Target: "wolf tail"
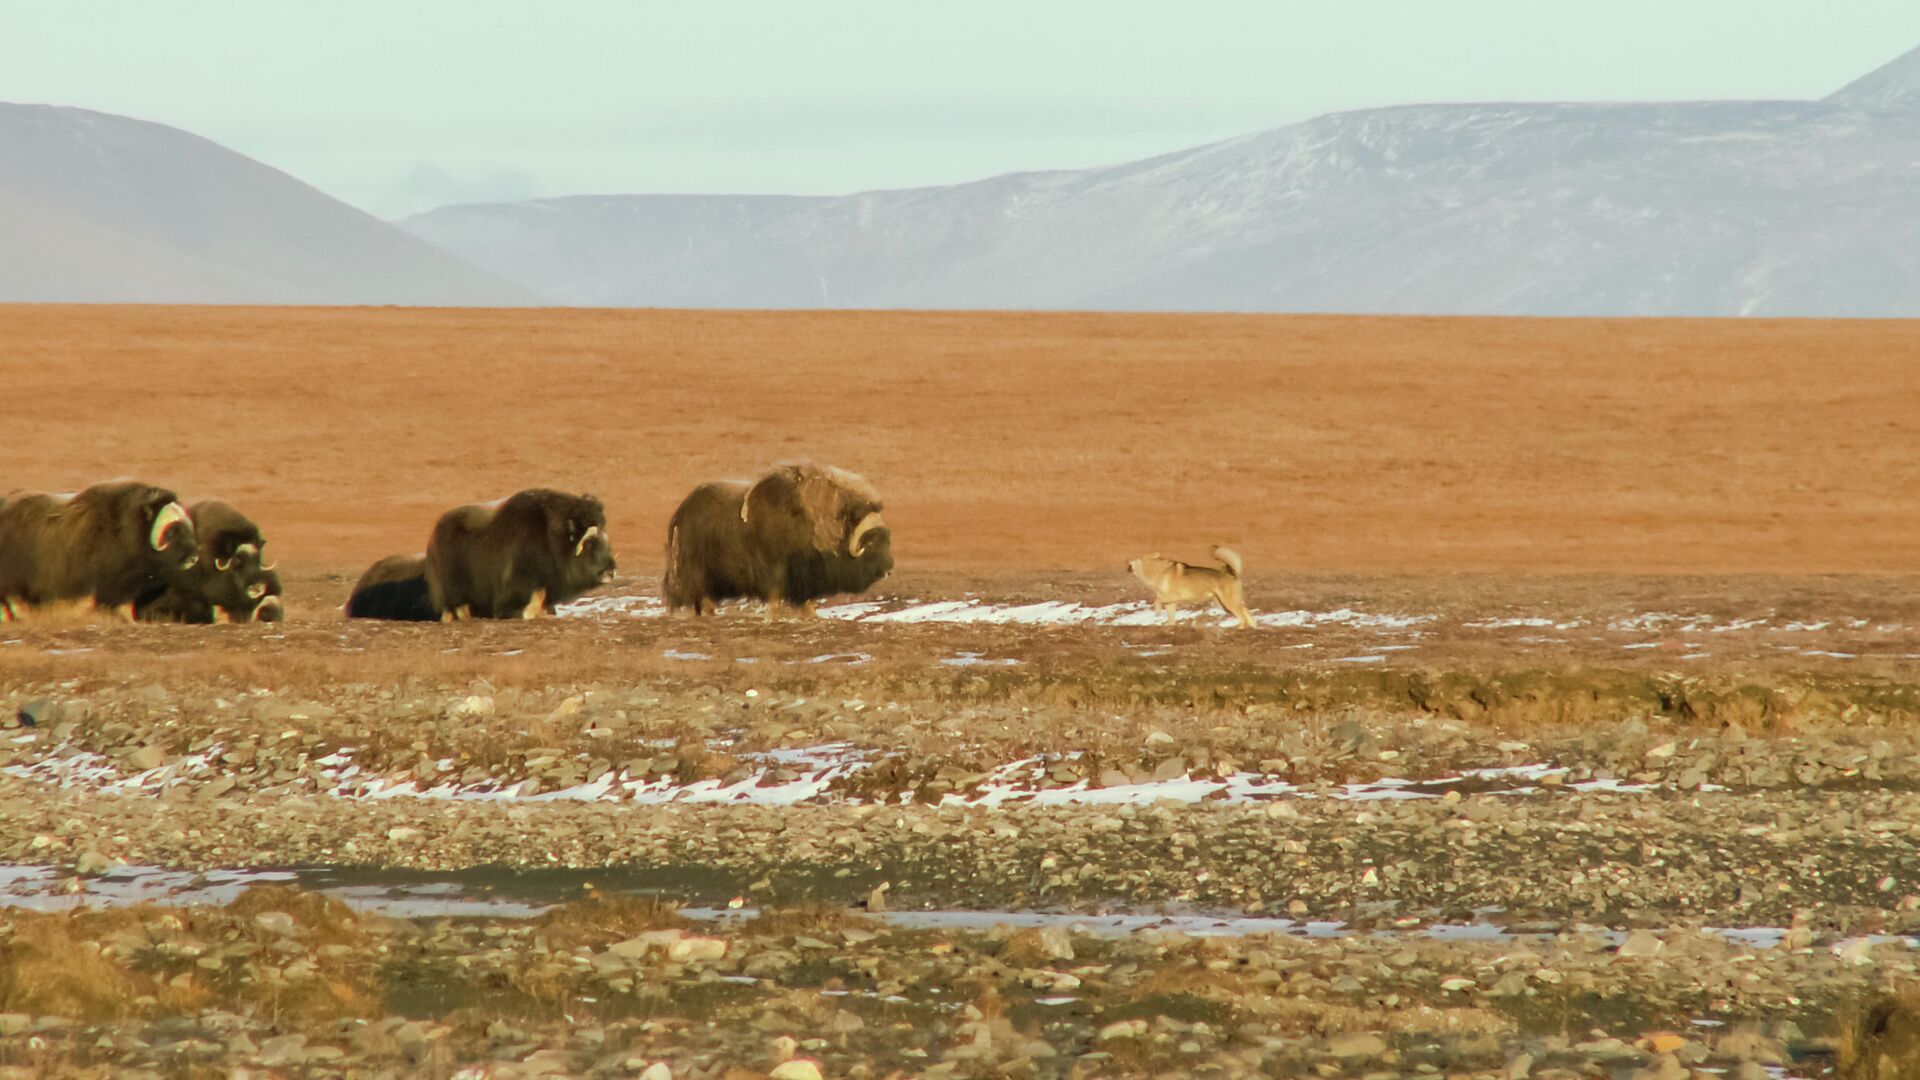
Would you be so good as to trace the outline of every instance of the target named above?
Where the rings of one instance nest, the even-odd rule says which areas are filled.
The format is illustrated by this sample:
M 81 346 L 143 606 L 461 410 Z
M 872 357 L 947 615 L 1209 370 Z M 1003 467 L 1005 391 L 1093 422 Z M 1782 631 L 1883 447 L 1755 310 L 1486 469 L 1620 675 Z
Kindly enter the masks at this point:
M 1231 549 L 1221 546 L 1217 546 L 1212 550 L 1215 557 L 1220 560 L 1231 575 L 1237 578 L 1242 577 L 1243 567 L 1242 559 L 1239 554 Z

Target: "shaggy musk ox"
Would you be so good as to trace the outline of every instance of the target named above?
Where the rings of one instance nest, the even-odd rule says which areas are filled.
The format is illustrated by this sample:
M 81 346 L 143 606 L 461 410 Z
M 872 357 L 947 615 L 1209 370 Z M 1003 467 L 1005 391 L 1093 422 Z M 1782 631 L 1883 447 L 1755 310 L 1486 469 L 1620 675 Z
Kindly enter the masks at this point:
M 433 530 L 425 556 L 425 575 L 432 605 L 446 621 L 469 618 L 533 618 L 612 580 L 616 568 L 602 504 L 596 498 L 543 489 L 528 489 L 497 503 L 457 507 L 442 516 Z
M 356 584 L 345 606 L 345 617 L 410 621 L 438 621 L 442 615 L 434 604 L 426 578 L 426 556 L 422 555 L 392 555 L 377 562 L 365 572 Z
M 882 502 L 876 490 L 856 473 L 811 463 L 781 464 L 754 483 L 714 482 L 697 487 L 681 504 L 670 520 L 663 594 L 671 610 L 692 607 L 699 615 L 713 612 L 720 601 L 737 597 L 767 602 L 770 614 L 784 605 L 807 605 L 826 596 L 862 592 L 889 574 L 893 566 L 889 531 L 881 519 Z
M 279 620 L 283 615 L 280 580 L 265 552 L 265 541 L 257 525 L 230 505 L 217 499 L 195 503 L 187 509 L 200 547 L 200 558 L 194 565 L 171 573 L 164 589 L 138 603 L 138 615 L 142 621 L 195 623 L 199 624 Z
M 71 495 L 32 494 L 12 496 L 0 508 L 0 617 L 17 617 L 33 606 L 78 601 L 113 609 L 132 619 L 137 602 L 160 593 L 174 574 L 193 567 L 200 553 L 190 516 L 171 491 L 137 481 L 120 480 L 97 484 Z

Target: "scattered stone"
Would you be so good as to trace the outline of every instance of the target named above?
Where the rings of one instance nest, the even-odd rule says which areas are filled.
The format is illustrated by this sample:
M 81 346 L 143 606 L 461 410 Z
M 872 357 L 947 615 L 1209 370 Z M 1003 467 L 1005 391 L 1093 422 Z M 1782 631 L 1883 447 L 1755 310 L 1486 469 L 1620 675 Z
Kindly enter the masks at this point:
M 269 933 L 282 936 L 291 935 L 296 930 L 296 922 L 290 914 L 278 911 L 270 911 L 257 914 L 254 918 L 255 925 Z
M 1642 958 L 1656 956 L 1664 949 L 1664 942 L 1650 931 L 1644 930 L 1636 930 L 1629 933 L 1626 939 L 1619 947 L 1617 955 L 1623 958 Z
M 89 849 L 81 853 L 75 864 L 75 872 L 82 876 L 101 876 L 113 871 L 121 865 L 120 861 L 95 850 Z

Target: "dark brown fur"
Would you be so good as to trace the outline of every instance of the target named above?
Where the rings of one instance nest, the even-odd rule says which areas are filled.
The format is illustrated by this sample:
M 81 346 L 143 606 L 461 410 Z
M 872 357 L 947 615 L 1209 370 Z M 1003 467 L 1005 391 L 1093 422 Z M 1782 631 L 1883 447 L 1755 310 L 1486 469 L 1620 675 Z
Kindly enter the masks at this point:
M 421 554 L 390 556 L 373 564 L 357 582 L 345 606 L 346 617 L 406 621 L 438 621 L 442 612 L 434 605 L 426 577 L 426 556 Z
M 691 606 L 697 613 L 711 613 L 720 601 L 737 598 L 757 599 L 772 605 L 802 605 L 832 595 L 863 592 L 892 571 L 890 533 L 879 521 L 880 497 L 862 477 L 829 467 L 801 463 L 778 466 L 753 484 L 719 481 L 699 486 L 685 499 L 670 520 L 663 594 L 672 611 Z M 867 528 L 856 551 L 852 545 L 863 524 Z
M 458 507 L 444 514 L 435 526 L 424 559 L 431 602 L 444 618 L 522 618 L 555 611 L 555 607 L 610 581 L 616 567 L 606 529 L 604 508 L 596 498 L 543 489 L 528 489 L 495 504 Z
M 265 550 L 265 541 L 257 525 L 230 505 L 218 500 L 203 500 L 188 508 L 202 553 L 194 566 L 171 573 L 165 590 L 139 603 L 140 620 L 201 624 L 221 622 L 275 621 L 281 614 L 279 579 Z
M 173 574 L 192 567 L 199 554 L 191 519 L 170 525 L 159 539 L 167 549 L 154 549 L 152 529 L 161 513 L 179 504 L 172 491 L 136 481 L 120 480 L 97 484 L 71 496 L 33 494 L 12 496 L 0 509 L 0 602 L 15 613 L 36 605 L 88 600 L 102 608 L 121 608 L 162 592 Z

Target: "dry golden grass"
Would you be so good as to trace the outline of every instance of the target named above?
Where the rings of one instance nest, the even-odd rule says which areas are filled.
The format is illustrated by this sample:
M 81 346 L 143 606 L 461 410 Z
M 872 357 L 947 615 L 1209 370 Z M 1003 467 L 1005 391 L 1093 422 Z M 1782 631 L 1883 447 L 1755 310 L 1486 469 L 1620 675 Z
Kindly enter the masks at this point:
M 366 935 L 361 918 L 343 903 L 324 894 L 304 889 L 272 884 L 256 884 L 248 887 L 225 908 L 225 913 L 246 925 L 262 914 L 277 912 L 293 917 L 300 940 L 316 946 L 341 945 L 360 947 L 366 943 Z
M 1881 995 L 1840 1017 L 1840 1035 L 1836 1051 L 1836 1075 L 1842 1080 L 1920 1080 L 1920 985 L 1909 985 L 1898 992 Z
M 272 1016 L 305 1023 L 377 1014 L 380 991 L 360 919 L 340 903 L 315 893 L 281 887 L 253 887 L 226 908 L 194 909 L 184 914 L 146 906 L 52 914 L 16 913 L 10 932 L 0 943 L 0 1010 L 66 1017 L 84 1021 L 186 1012 L 212 1007 L 262 1009 Z M 242 936 L 266 945 L 276 937 L 255 923 L 256 914 L 282 911 L 296 918 L 299 953 L 315 966 L 312 977 L 274 982 L 243 981 L 236 966 L 206 970 L 179 956 L 148 951 L 159 939 L 176 937 L 205 944 Z
M 847 929 L 874 925 L 868 918 L 844 906 L 825 903 L 802 903 L 763 910 L 740 928 L 740 935 L 786 938 L 798 935 L 834 934 Z
M 677 912 L 673 905 L 649 896 L 608 895 L 595 892 L 582 899 L 559 905 L 540 915 L 534 922 L 539 934 L 555 948 L 571 949 L 581 945 L 602 946 L 627 939 L 646 931 L 687 928 L 692 923 Z
M 103 940 L 119 935 L 144 936 L 143 922 L 155 914 L 149 909 L 136 908 L 101 912 L 84 911 L 54 915 L 16 915 L 12 933 L 0 947 L 0 1010 L 100 1020 L 130 1016 L 146 1009 L 191 1010 L 205 1005 L 210 995 L 194 984 L 178 986 L 134 967 L 130 957 L 118 956 L 103 948 Z
M 122 473 L 172 484 L 185 496 L 225 496 L 262 523 L 291 575 L 336 572 L 338 593 L 373 558 L 418 549 L 444 508 L 538 484 L 594 491 L 606 500 L 625 572 L 652 577 L 670 509 L 693 484 L 802 454 L 862 471 L 886 493 L 902 570 L 989 572 L 1034 568 L 1112 569 L 1144 550 L 1200 554 L 1217 541 L 1241 550 L 1255 579 L 1296 572 L 1895 572 L 1919 571 L 1920 324 L 1893 321 L 1575 320 L 1081 314 L 450 310 L 0 306 L 0 381 L 12 399 L 5 486 L 58 491 Z

